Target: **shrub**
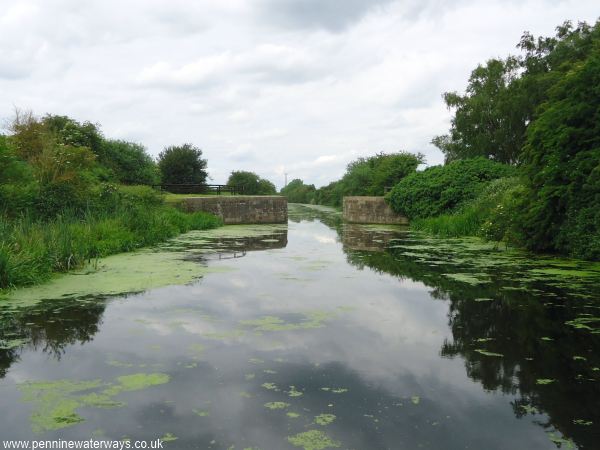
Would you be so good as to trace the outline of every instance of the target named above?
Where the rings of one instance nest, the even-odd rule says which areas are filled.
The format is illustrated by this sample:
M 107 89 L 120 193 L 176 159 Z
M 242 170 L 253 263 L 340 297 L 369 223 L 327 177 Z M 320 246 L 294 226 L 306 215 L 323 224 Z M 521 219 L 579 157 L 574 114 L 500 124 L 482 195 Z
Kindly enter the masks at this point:
M 489 181 L 513 175 L 516 171 L 512 167 L 482 158 L 473 159 L 455 161 L 443 166 L 433 166 L 421 172 L 413 173 L 399 182 L 386 197 L 394 211 L 406 215 L 409 219 L 430 217 L 454 212 L 468 201 L 475 199 Z
M 491 240 L 517 243 L 519 238 L 514 220 L 514 212 L 515 208 L 514 201 L 517 195 L 523 188 L 521 182 L 517 177 L 494 180 L 487 185 L 474 200 L 466 203 L 453 214 L 444 214 L 432 217 L 414 219 L 411 223 L 412 228 L 445 237 L 478 236 Z

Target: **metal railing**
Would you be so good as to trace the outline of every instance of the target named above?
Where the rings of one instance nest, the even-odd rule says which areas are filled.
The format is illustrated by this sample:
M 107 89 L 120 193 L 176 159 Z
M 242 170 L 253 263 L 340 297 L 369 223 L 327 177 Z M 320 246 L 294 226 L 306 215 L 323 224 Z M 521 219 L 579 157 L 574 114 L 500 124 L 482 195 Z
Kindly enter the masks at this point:
M 179 194 L 213 194 L 220 195 L 223 193 L 228 193 L 232 195 L 239 195 L 243 194 L 243 187 L 225 185 L 215 184 L 161 184 L 159 185 L 153 185 L 153 187 L 170 193 Z

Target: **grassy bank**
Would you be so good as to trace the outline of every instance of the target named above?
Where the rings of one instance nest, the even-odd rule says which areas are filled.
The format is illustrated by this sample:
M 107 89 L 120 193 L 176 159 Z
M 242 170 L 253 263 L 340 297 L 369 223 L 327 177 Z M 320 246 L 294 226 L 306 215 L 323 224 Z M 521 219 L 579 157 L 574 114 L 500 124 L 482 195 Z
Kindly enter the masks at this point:
M 150 207 L 142 205 L 138 207 L 126 207 L 110 213 L 88 213 L 82 217 L 66 213 L 47 221 L 35 220 L 27 216 L 14 219 L 0 218 L 0 288 L 7 288 L 37 284 L 47 280 L 56 272 L 63 272 L 79 267 L 94 259 L 155 244 L 190 230 L 208 229 L 220 226 L 222 222 L 217 217 L 201 212 L 188 214 L 164 205 Z

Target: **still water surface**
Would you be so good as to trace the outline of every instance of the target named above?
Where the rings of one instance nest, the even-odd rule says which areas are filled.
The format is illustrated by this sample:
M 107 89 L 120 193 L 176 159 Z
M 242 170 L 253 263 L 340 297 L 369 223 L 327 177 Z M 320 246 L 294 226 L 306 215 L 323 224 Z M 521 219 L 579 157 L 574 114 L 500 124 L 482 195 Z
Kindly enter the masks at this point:
M 166 268 L 175 261 L 175 276 L 158 279 L 148 254 L 129 255 L 114 267 L 155 280 L 146 291 L 115 296 L 115 292 L 141 289 L 117 285 L 109 273 L 103 280 L 82 274 L 63 277 L 44 290 L 19 290 L 0 303 L 0 438 L 5 439 L 166 439 L 166 448 L 259 449 L 511 449 L 600 448 L 600 270 L 597 264 L 531 257 L 469 240 L 440 240 L 422 237 L 401 228 L 341 224 L 339 214 L 330 209 L 291 205 L 289 226 L 242 226 L 189 234 L 151 252 Z

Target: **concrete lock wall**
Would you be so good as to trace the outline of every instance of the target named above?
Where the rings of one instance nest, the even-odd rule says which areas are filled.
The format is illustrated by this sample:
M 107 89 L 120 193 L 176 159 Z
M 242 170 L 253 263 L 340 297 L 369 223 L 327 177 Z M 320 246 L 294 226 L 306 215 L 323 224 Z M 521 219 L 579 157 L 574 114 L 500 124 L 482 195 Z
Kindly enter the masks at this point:
M 343 202 L 343 219 L 348 222 L 354 223 L 375 224 L 408 224 L 408 220 L 406 217 L 396 214 L 385 201 L 383 197 L 375 197 L 362 196 L 358 197 L 344 197 Z
M 184 210 L 191 212 L 202 211 L 214 214 L 221 218 L 225 224 L 245 224 L 268 223 L 287 223 L 288 215 L 287 198 L 280 196 L 239 196 L 190 197 L 183 199 L 181 206 Z

